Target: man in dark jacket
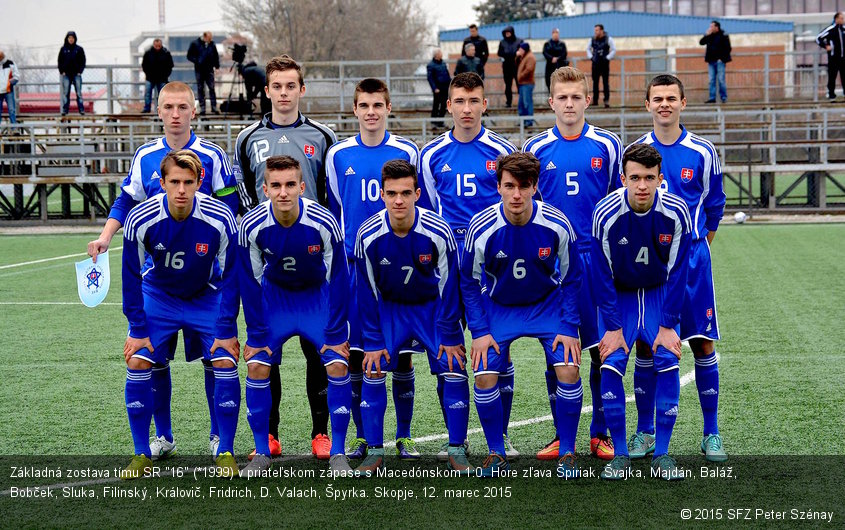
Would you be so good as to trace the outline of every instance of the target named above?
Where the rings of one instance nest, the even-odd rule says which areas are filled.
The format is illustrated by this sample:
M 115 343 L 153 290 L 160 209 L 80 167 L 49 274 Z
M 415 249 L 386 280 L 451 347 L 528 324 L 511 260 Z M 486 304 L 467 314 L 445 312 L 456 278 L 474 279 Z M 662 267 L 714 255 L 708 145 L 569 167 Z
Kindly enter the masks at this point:
M 152 94 L 154 90 L 156 95 L 156 101 L 160 91 L 168 81 L 174 65 L 171 53 L 163 45 L 161 39 L 157 38 L 153 41 L 152 47 L 147 50 L 144 55 L 142 61 L 142 69 L 146 77 L 143 114 L 151 112 Z
M 471 43 L 466 43 L 463 50 L 464 55 L 457 61 L 454 73 L 454 76 L 464 72 L 473 72 L 478 74 L 483 80 L 484 76 L 484 70 L 480 60 L 476 55 L 476 51 L 475 46 Z
M 505 90 L 506 107 L 511 107 L 513 94 L 512 87 L 513 82 L 516 76 L 516 55 L 522 40 L 516 37 L 513 26 L 508 25 L 502 32 L 503 37 L 499 44 L 497 55 L 501 58 Z
M 217 114 L 216 102 L 215 81 L 215 69 L 220 67 L 218 51 L 212 39 L 212 32 L 206 31 L 197 39 L 190 44 L 187 54 L 187 59 L 194 64 L 200 110 L 200 115 L 206 115 L 205 90 L 205 86 L 208 86 L 211 103 L 211 112 Z
M 58 69 L 61 75 L 62 99 L 61 115 L 65 116 L 69 109 L 71 84 L 76 92 L 77 106 L 80 114 L 84 116 L 84 105 L 81 92 L 82 74 L 86 65 L 86 58 L 83 48 L 76 44 L 77 40 L 76 32 L 70 31 L 66 35 L 63 45 L 59 52 L 58 59 Z
M 479 73 L 483 80 L 484 76 L 484 69 L 489 57 L 489 49 L 487 39 L 480 35 L 476 24 L 472 24 L 469 26 L 470 36 L 465 38 L 463 42 L 462 56 L 466 55 L 465 51 L 464 51 L 467 44 L 473 44 L 475 47 L 475 53 L 481 64 L 481 70 Z
M 550 81 L 551 75 L 556 69 L 564 66 L 568 66 L 567 55 L 567 49 L 565 43 L 559 39 L 559 30 L 556 28 L 552 30 L 551 39 L 544 44 L 543 51 L 543 55 L 545 59 L 545 79 L 547 90 L 550 90 Z
M 594 26 L 594 36 L 589 44 L 587 48 L 587 58 L 592 61 L 593 103 L 598 105 L 599 80 L 603 78 L 604 107 L 609 108 L 610 89 L 609 86 L 609 61 L 615 57 L 616 51 L 614 41 L 605 31 L 603 25 L 599 24 Z
M 705 103 L 716 103 L 717 85 L 720 98 L 723 103 L 727 101 L 727 93 L 725 77 L 725 64 L 731 61 L 731 45 L 729 37 L 721 28 L 719 21 L 712 21 L 709 28 L 700 41 L 700 45 L 706 45 L 705 60 L 708 64 L 709 76 L 709 98 Z
M 828 97 L 831 102 L 835 101 L 835 87 L 837 74 L 840 78 L 844 93 L 845 91 L 845 27 L 842 26 L 845 21 L 845 17 L 842 12 L 837 12 L 834 17 L 833 23 L 822 30 L 816 38 L 816 43 L 827 51 L 828 59 Z
M 435 49 L 432 60 L 427 64 L 427 79 L 433 93 L 433 103 L 431 115 L 432 118 L 441 118 L 445 116 L 448 97 L 448 90 L 451 80 L 447 65 L 443 60 L 442 51 L 439 49 Z M 444 127 L 443 121 L 433 122 L 434 127 Z

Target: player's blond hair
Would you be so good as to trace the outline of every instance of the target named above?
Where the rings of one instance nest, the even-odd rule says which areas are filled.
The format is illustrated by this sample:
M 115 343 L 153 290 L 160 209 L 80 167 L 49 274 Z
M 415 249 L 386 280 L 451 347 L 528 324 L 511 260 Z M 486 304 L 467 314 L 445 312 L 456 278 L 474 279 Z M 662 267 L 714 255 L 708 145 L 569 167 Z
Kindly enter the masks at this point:
M 198 182 L 202 179 L 203 167 L 196 153 L 190 150 L 184 149 L 169 152 L 162 160 L 160 167 L 161 178 L 165 178 L 169 170 L 174 166 L 192 171 L 196 175 Z
M 553 71 L 550 78 L 550 91 L 553 95 L 556 83 L 561 83 L 580 82 L 583 86 L 585 96 L 588 95 L 588 86 L 585 74 L 581 71 L 571 66 L 564 66 Z
M 191 87 L 187 84 L 183 82 L 177 81 L 173 81 L 166 84 L 161 90 L 159 94 L 159 101 L 162 95 L 172 93 L 183 93 L 188 94 L 191 101 L 195 99 L 194 93 Z

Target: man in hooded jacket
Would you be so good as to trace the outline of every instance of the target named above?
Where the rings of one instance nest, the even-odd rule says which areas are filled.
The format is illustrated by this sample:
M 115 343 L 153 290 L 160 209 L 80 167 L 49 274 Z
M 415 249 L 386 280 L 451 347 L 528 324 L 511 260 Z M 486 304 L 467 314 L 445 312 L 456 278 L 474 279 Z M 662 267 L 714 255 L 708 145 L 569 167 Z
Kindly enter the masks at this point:
M 505 89 L 506 107 L 511 107 L 513 94 L 512 85 L 516 77 L 517 68 L 516 65 L 516 56 L 523 39 L 516 38 L 513 26 L 508 25 L 502 32 L 503 37 L 499 44 L 497 55 L 501 58 Z
M 73 85 L 76 94 L 78 110 L 81 116 L 85 114 L 83 101 L 81 92 L 82 74 L 86 65 L 86 59 L 84 49 L 77 44 L 77 34 L 73 31 L 69 31 L 66 35 L 63 45 L 59 52 L 58 59 L 58 69 L 61 75 L 62 97 L 62 102 L 61 115 L 65 116 L 69 111 L 71 85 Z

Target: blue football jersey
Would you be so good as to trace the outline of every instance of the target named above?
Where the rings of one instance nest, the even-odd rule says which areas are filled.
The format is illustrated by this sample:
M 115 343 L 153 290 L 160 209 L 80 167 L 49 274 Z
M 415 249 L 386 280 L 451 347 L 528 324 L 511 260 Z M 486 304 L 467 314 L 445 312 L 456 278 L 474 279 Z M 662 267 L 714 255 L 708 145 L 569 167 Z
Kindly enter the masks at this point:
M 190 139 L 184 147 L 175 148 L 167 144 L 165 137 L 158 138 L 143 145 L 136 150 L 129 172 L 121 185 L 122 192 L 112 207 L 109 216 L 123 223 L 129 211 L 140 202 L 163 192 L 160 183 L 160 167 L 162 159 L 173 149 L 187 149 L 193 151 L 202 163 L 202 181 L 199 191 L 209 196 L 215 193 L 220 197 L 228 197 L 224 201 L 233 213 L 237 216 L 237 184 L 229 158 L 225 151 L 215 144 L 202 139 L 191 132 Z
M 300 197 L 300 216 L 291 227 L 283 227 L 274 216 L 270 200 L 263 202 L 244 216 L 240 224 L 239 249 L 241 263 L 240 286 L 249 344 L 255 347 L 266 345 L 268 327 L 273 324 L 264 320 L 262 289 L 280 288 L 289 291 L 298 291 L 328 285 L 330 319 L 326 331 L 326 339 L 329 344 L 338 344 L 345 341 L 348 336 L 345 309 L 349 278 L 342 234 L 338 223 L 326 208 L 311 200 Z M 295 314 L 296 308 L 291 306 L 290 312 Z
M 416 207 L 414 225 L 405 237 L 398 237 L 391 228 L 387 211 L 383 210 L 363 223 L 357 235 L 355 251 L 359 306 L 365 350 L 380 349 L 384 347 L 380 330 L 378 304 L 383 301 L 409 305 L 408 311 L 413 311 L 413 305 L 439 300 L 438 315 L 421 315 L 422 318 L 435 319 L 440 335 L 447 344 L 463 343 L 463 335 L 459 325 L 461 314 L 457 260 L 457 246 L 449 226 L 440 216 L 426 209 Z
M 123 307 L 130 324 L 130 336 L 137 338 L 149 336 L 146 324 L 142 286 L 147 286 L 181 299 L 190 299 L 205 294 L 208 290 L 221 291 L 223 296 L 218 324 L 218 337 L 231 337 L 237 334 L 235 320 L 239 309 L 235 268 L 237 240 L 235 219 L 225 204 L 209 196 L 196 193 L 191 214 L 184 221 L 176 221 L 168 212 L 166 194 L 159 194 L 133 208 L 126 220 L 122 257 Z M 147 256 L 152 264 L 142 272 Z
M 664 178 L 662 188 L 682 198 L 688 207 L 692 222 L 692 239 L 704 238 L 711 231 L 716 231 L 723 215 L 726 198 L 723 188 L 723 175 L 717 151 L 710 141 L 689 132 L 682 125 L 680 137 L 673 145 L 665 145 L 659 142 L 652 131 L 638 139 L 633 143 L 644 143 L 654 146 L 660 153 L 663 158 L 661 168 Z
M 540 162 L 538 190 L 543 202 L 560 209 L 571 223 L 578 239 L 578 246 L 583 251 L 589 251 L 593 209 L 596 204 L 612 190 L 620 180 L 622 145 L 620 139 L 613 133 L 586 123 L 576 139 L 565 139 L 556 126 L 529 139 L 523 147 L 523 151 L 533 153 Z
M 539 303 L 557 289 L 563 289 L 564 303 L 562 310 L 563 325 L 576 337 L 579 320 L 576 299 L 581 280 L 581 263 L 575 243 L 577 237 L 565 215 L 553 206 L 534 200 L 532 217 L 525 226 L 512 225 L 505 216 L 502 204 L 492 205 L 474 216 L 469 226 L 464 254 L 461 260 L 461 283 L 469 327 L 475 337 L 489 333 L 482 295 L 496 303 L 505 306 L 525 306 Z
M 422 193 L 420 205 L 427 208 L 429 203 L 432 209 L 440 213 L 453 229 L 458 240 L 464 240 L 467 227 L 472 216 L 489 206 L 501 201 L 497 190 L 496 167 L 498 157 L 517 151 L 515 146 L 498 134 L 482 127 L 480 133 L 468 143 L 462 143 L 456 140 L 451 131 L 444 133 L 424 146 L 420 154 L 420 173 Z
M 383 140 L 378 146 L 367 146 L 361 141 L 360 134 L 335 144 L 329 149 L 326 159 L 326 169 L 329 209 L 341 223 L 341 227 L 345 235 L 347 256 L 354 256 L 355 238 L 360 227 L 363 222 L 384 208 L 380 194 L 381 188 L 381 171 L 385 162 L 397 159 L 405 160 L 417 167 L 420 152 L 414 143 L 399 136 L 386 132 Z
M 653 206 L 647 213 L 640 214 L 630 209 L 626 188 L 622 188 L 609 195 L 596 206 L 592 230 L 592 255 L 593 267 L 591 281 L 594 296 L 608 329 L 616 329 L 622 324 L 616 305 L 616 291 L 632 291 L 657 288 L 665 285 L 664 305 L 660 326 L 671 328 L 678 324 L 686 286 L 691 227 L 689 211 L 681 198 L 658 188 Z

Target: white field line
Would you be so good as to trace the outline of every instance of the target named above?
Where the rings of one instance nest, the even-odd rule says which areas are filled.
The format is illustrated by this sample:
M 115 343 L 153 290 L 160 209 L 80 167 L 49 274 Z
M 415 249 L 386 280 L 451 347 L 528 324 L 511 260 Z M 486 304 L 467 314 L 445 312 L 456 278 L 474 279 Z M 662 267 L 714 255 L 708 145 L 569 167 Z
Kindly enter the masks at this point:
M 71 254 L 36 260 L 5 265 L 0 266 L 0 270 L 14 268 L 29 265 L 37 264 L 42 263 L 74 257 L 87 256 L 87 251 L 82 253 Z M 123 246 L 122 245 L 109 250 L 122 250 Z
M 101 484 L 117 483 L 121 481 L 118 477 L 106 478 L 86 481 L 61 483 L 50 485 L 33 487 L 42 490 L 52 490 L 70 487 L 91 486 Z M 553 420 L 551 415 L 546 415 L 533 418 L 511 422 L 508 428 L 513 428 L 540 423 Z M 416 442 L 424 442 L 448 439 L 448 433 L 443 433 L 414 438 Z M 277 462 L 286 462 L 309 459 L 313 456 L 309 453 L 301 455 L 291 455 L 273 460 Z M 683 387 L 695 380 L 695 373 L 693 369 L 680 378 L 680 386 Z M 581 415 L 590 414 L 593 409 L 592 405 L 582 407 Z M 182 470 L 186 475 L 192 475 L 195 470 L 207 469 L 200 467 Z M 468 435 L 483 432 L 481 428 L 476 428 L 468 431 Z M 173 471 L 162 471 L 159 476 L 173 476 Z M 634 402 L 635 398 L 633 394 L 626 397 L 626 403 Z M 0 496 L 10 496 L 11 490 L 0 491 Z M 384 447 L 395 447 L 395 442 L 387 442 Z M 22 487 L 18 490 L 26 488 Z

